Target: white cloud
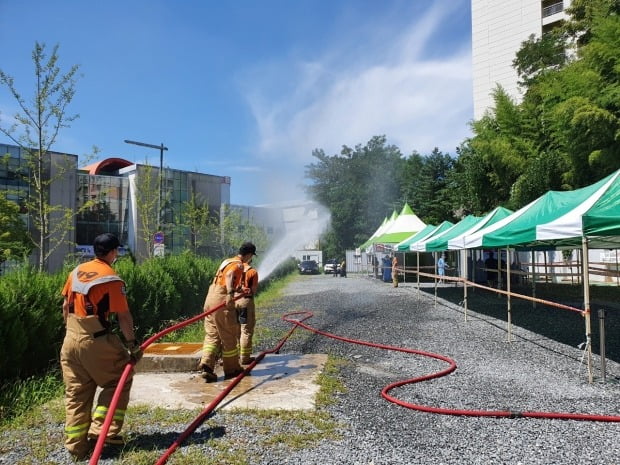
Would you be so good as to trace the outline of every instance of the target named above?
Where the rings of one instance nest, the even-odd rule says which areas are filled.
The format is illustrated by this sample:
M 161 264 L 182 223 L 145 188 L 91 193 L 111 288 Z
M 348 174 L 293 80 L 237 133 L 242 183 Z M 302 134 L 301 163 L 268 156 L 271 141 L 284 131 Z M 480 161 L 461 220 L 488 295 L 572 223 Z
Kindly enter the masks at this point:
M 383 134 L 406 155 L 415 150 L 426 155 L 436 146 L 444 152 L 454 153 L 454 149 L 470 133 L 467 124 L 472 117 L 471 56 L 468 42 L 445 57 L 425 58 L 424 52 L 442 38 L 442 18 L 454 13 L 445 9 L 445 1 L 440 3 L 444 8 L 432 8 L 406 29 L 391 31 L 389 41 L 385 41 L 386 27 L 364 28 L 364 35 L 376 31 L 377 36 L 367 36 L 363 48 L 359 43 L 352 47 L 335 42 L 324 56 L 313 61 L 269 65 L 252 72 L 252 82 L 246 82 L 247 98 L 256 121 L 259 140 L 257 144 L 259 157 L 264 160 L 287 159 L 287 163 L 306 164 L 312 161 L 311 151 L 320 147 L 328 154 L 338 153 L 343 145 L 365 144 L 371 137 Z M 279 76 L 286 76 L 285 84 L 279 86 L 274 81 Z

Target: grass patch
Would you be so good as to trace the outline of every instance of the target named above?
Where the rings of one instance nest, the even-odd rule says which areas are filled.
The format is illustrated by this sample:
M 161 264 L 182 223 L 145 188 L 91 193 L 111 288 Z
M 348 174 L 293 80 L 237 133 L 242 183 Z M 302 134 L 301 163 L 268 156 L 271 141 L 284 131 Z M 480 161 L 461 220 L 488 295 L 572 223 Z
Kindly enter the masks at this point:
M 323 370 L 319 375 L 317 379 L 317 383 L 320 387 L 319 391 L 316 396 L 316 402 L 318 407 L 326 406 L 334 404 L 336 401 L 336 395 L 346 393 L 347 389 L 338 378 L 337 375 L 341 368 L 351 363 L 344 359 L 334 357 L 330 355 L 328 358 Z
M 235 449 L 228 441 L 214 440 L 208 440 L 208 446 L 211 454 L 206 456 L 205 451 L 196 446 L 188 446 L 175 452 L 170 458 L 167 463 L 171 465 L 219 465 L 223 464 L 236 465 L 247 465 L 250 463 L 247 458 L 247 454 L 242 450 Z M 157 461 L 162 454 L 160 451 L 152 451 L 133 449 L 124 452 L 119 463 L 123 465 L 151 465 Z
M 22 424 L 20 422 L 31 423 L 33 411 L 47 402 L 63 395 L 64 390 L 64 386 L 59 372 L 55 371 L 47 374 L 41 377 L 33 377 L 22 380 L 18 380 L 4 384 L 0 388 L 0 426 L 10 423 Z

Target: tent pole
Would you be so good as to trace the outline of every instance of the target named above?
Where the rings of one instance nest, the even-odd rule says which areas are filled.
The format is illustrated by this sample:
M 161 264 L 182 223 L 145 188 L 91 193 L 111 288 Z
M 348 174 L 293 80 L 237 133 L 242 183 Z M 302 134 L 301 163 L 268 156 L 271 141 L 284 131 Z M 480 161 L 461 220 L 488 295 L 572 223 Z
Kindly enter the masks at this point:
M 618 272 L 618 259 L 617 248 L 614 252 L 616 264 L 616 269 L 615 267 L 617 281 L 617 285 L 620 286 L 620 276 Z
M 536 258 L 535 251 L 533 250 L 531 251 L 532 271 L 532 297 L 536 299 Z M 532 301 L 532 307 L 536 309 L 536 301 Z
M 511 259 L 510 254 L 510 250 L 507 246 L 506 250 L 507 266 L 507 322 L 508 342 L 513 342 L 512 333 L 512 328 L 511 324 L 512 318 L 511 309 L 512 311 L 511 304 L 511 282 L 510 267 Z
M 590 384 L 593 382 L 592 363 L 591 331 L 590 299 L 589 280 L 589 262 L 587 237 L 582 237 L 582 261 L 583 277 L 584 299 L 584 309 L 586 341 L 586 345 L 584 349 L 584 354 L 587 358 L 588 380 Z
M 464 290 L 464 297 L 463 301 L 465 321 L 467 321 L 468 317 L 468 304 L 467 285 L 469 277 L 468 274 L 468 262 L 465 258 L 465 278 L 463 282 Z M 474 250 L 463 250 L 464 254 L 466 257 L 468 252 L 472 255 Z M 473 274 L 474 261 L 472 257 L 472 272 Z
M 420 268 L 419 251 L 416 251 L 417 261 L 417 294 L 418 302 L 420 299 Z
M 437 254 L 436 252 L 431 255 L 434 257 L 434 272 L 435 278 L 434 276 L 435 284 L 434 290 L 435 292 L 434 301 L 434 305 L 437 309 L 438 291 L 437 268 Z

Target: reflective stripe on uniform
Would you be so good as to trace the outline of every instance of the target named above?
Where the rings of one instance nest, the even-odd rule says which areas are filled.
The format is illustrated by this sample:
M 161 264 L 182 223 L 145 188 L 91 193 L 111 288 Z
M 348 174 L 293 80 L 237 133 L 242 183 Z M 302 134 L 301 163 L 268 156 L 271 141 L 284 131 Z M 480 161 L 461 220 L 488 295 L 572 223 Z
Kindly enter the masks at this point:
M 78 438 L 84 436 L 86 436 L 90 425 L 89 423 L 78 424 L 80 425 L 69 426 L 65 426 L 65 433 L 68 438 Z
M 235 357 L 239 355 L 239 350 L 237 346 L 236 348 L 229 351 L 223 351 L 222 354 L 222 358 L 227 357 Z
M 209 343 L 205 343 L 204 345 L 203 343 L 203 353 L 210 354 L 215 354 L 219 352 L 218 346 L 217 346 L 214 344 Z
M 105 418 L 110 408 L 99 404 L 96 408 L 93 414 L 93 418 Z M 113 420 L 119 421 L 123 421 L 125 416 L 126 410 L 122 409 L 115 410 Z
M 105 275 L 88 282 L 81 282 L 78 277 L 78 266 L 73 270 L 73 274 L 71 284 L 71 291 L 79 293 L 85 295 L 87 295 L 90 289 L 95 285 L 107 283 L 115 281 L 123 281 L 119 276 L 111 274 L 109 275 Z

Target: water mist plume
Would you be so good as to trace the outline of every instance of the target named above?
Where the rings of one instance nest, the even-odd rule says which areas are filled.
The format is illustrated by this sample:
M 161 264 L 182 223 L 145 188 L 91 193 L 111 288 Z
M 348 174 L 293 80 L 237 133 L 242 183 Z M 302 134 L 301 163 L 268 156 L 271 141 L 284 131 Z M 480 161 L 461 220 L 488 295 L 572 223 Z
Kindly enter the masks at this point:
M 311 208 L 306 208 L 304 215 L 292 222 L 286 224 L 286 230 L 282 238 L 276 239 L 261 259 L 260 263 L 257 268 L 257 271 L 261 280 L 265 279 L 276 269 L 279 264 L 295 255 L 295 251 L 306 249 L 308 245 L 316 243 L 323 232 L 327 229 L 331 218 L 329 211 L 325 208 L 317 204 L 313 204 Z

